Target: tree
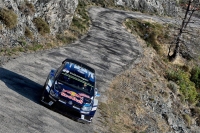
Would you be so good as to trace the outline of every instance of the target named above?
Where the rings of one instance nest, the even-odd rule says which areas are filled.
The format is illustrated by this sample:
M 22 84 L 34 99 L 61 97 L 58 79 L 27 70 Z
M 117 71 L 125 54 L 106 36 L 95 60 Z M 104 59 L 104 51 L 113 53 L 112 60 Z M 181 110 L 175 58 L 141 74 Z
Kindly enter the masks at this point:
M 187 27 L 188 23 L 192 23 L 190 22 L 191 20 L 191 18 L 194 12 L 199 10 L 199 0 L 189 0 L 188 3 L 183 2 L 182 5 L 184 9 L 186 6 L 186 10 L 185 15 L 182 21 L 179 31 L 178 35 L 176 37 L 175 43 L 175 47 L 172 55 L 170 55 L 171 50 L 171 46 L 172 46 L 171 44 L 169 49 L 168 56 L 168 57 L 170 61 L 172 61 L 179 55 L 180 51 L 180 47 L 182 40 L 181 40 L 183 32 L 184 33 L 188 33 L 186 32 L 185 32 Z

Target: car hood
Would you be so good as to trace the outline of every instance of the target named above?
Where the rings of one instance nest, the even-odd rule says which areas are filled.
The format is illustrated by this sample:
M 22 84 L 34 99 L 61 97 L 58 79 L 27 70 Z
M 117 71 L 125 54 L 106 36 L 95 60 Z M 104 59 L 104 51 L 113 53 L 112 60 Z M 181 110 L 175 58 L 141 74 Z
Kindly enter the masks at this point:
M 78 90 L 66 85 L 59 82 L 57 82 L 56 85 L 59 89 L 57 90 L 61 90 L 59 92 L 59 97 L 68 101 L 70 101 L 70 100 L 77 103 L 82 105 L 87 103 L 91 103 L 91 99 L 92 97 L 79 90 Z

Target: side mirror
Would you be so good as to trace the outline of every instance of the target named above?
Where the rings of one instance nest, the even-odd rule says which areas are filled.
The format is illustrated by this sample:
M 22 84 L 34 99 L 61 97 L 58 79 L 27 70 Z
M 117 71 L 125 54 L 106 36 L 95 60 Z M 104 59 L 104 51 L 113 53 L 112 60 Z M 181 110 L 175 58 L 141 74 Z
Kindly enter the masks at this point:
M 100 97 L 100 93 L 99 95 L 98 90 L 99 89 L 95 88 L 95 97 Z
M 52 69 L 50 72 L 51 75 L 54 76 L 56 71 L 55 69 Z

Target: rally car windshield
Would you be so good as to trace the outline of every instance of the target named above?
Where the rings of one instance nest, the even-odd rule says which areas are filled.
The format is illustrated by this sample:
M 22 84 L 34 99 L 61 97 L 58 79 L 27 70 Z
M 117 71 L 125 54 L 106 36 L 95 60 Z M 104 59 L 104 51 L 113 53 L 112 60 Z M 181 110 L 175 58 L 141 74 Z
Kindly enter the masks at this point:
M 93 95 L 94 93 L 94 82 L 92 82 L 87 79 L 85 79 L 85 78 L 78 75 L 72 72 L 66 71 L 62 71 L 60 75 L 58 77 L 58 81 L 59 81 L 65 84 L 70 86 L 71 87 L 75 89 L 77 89 L 81 91 L 87 93 L 85 94 Z

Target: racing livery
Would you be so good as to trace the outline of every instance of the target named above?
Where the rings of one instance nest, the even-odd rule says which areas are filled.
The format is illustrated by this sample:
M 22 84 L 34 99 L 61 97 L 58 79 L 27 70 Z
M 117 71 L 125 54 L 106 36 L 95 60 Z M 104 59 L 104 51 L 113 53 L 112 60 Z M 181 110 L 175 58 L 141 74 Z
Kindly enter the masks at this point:
M 55 107 L 55 108 L 63 111 L 69 111 L 69 110 L 74 113 L 78 114 L 78 120 L 84 122 L 91 122 L 94 115 L 96 111 L 98 104 L 98 100 L 95 98 L 100 96 L 98 92 L 97 88 L 95 88 L 95 70 L 92 68 L 80 62 L 71 59 L 67 59 L 63 61 L 61 66 L 56 70 L 51 70 L 44 85 L 44 89 L 42 95 L 41 101 L 46 105 Z

